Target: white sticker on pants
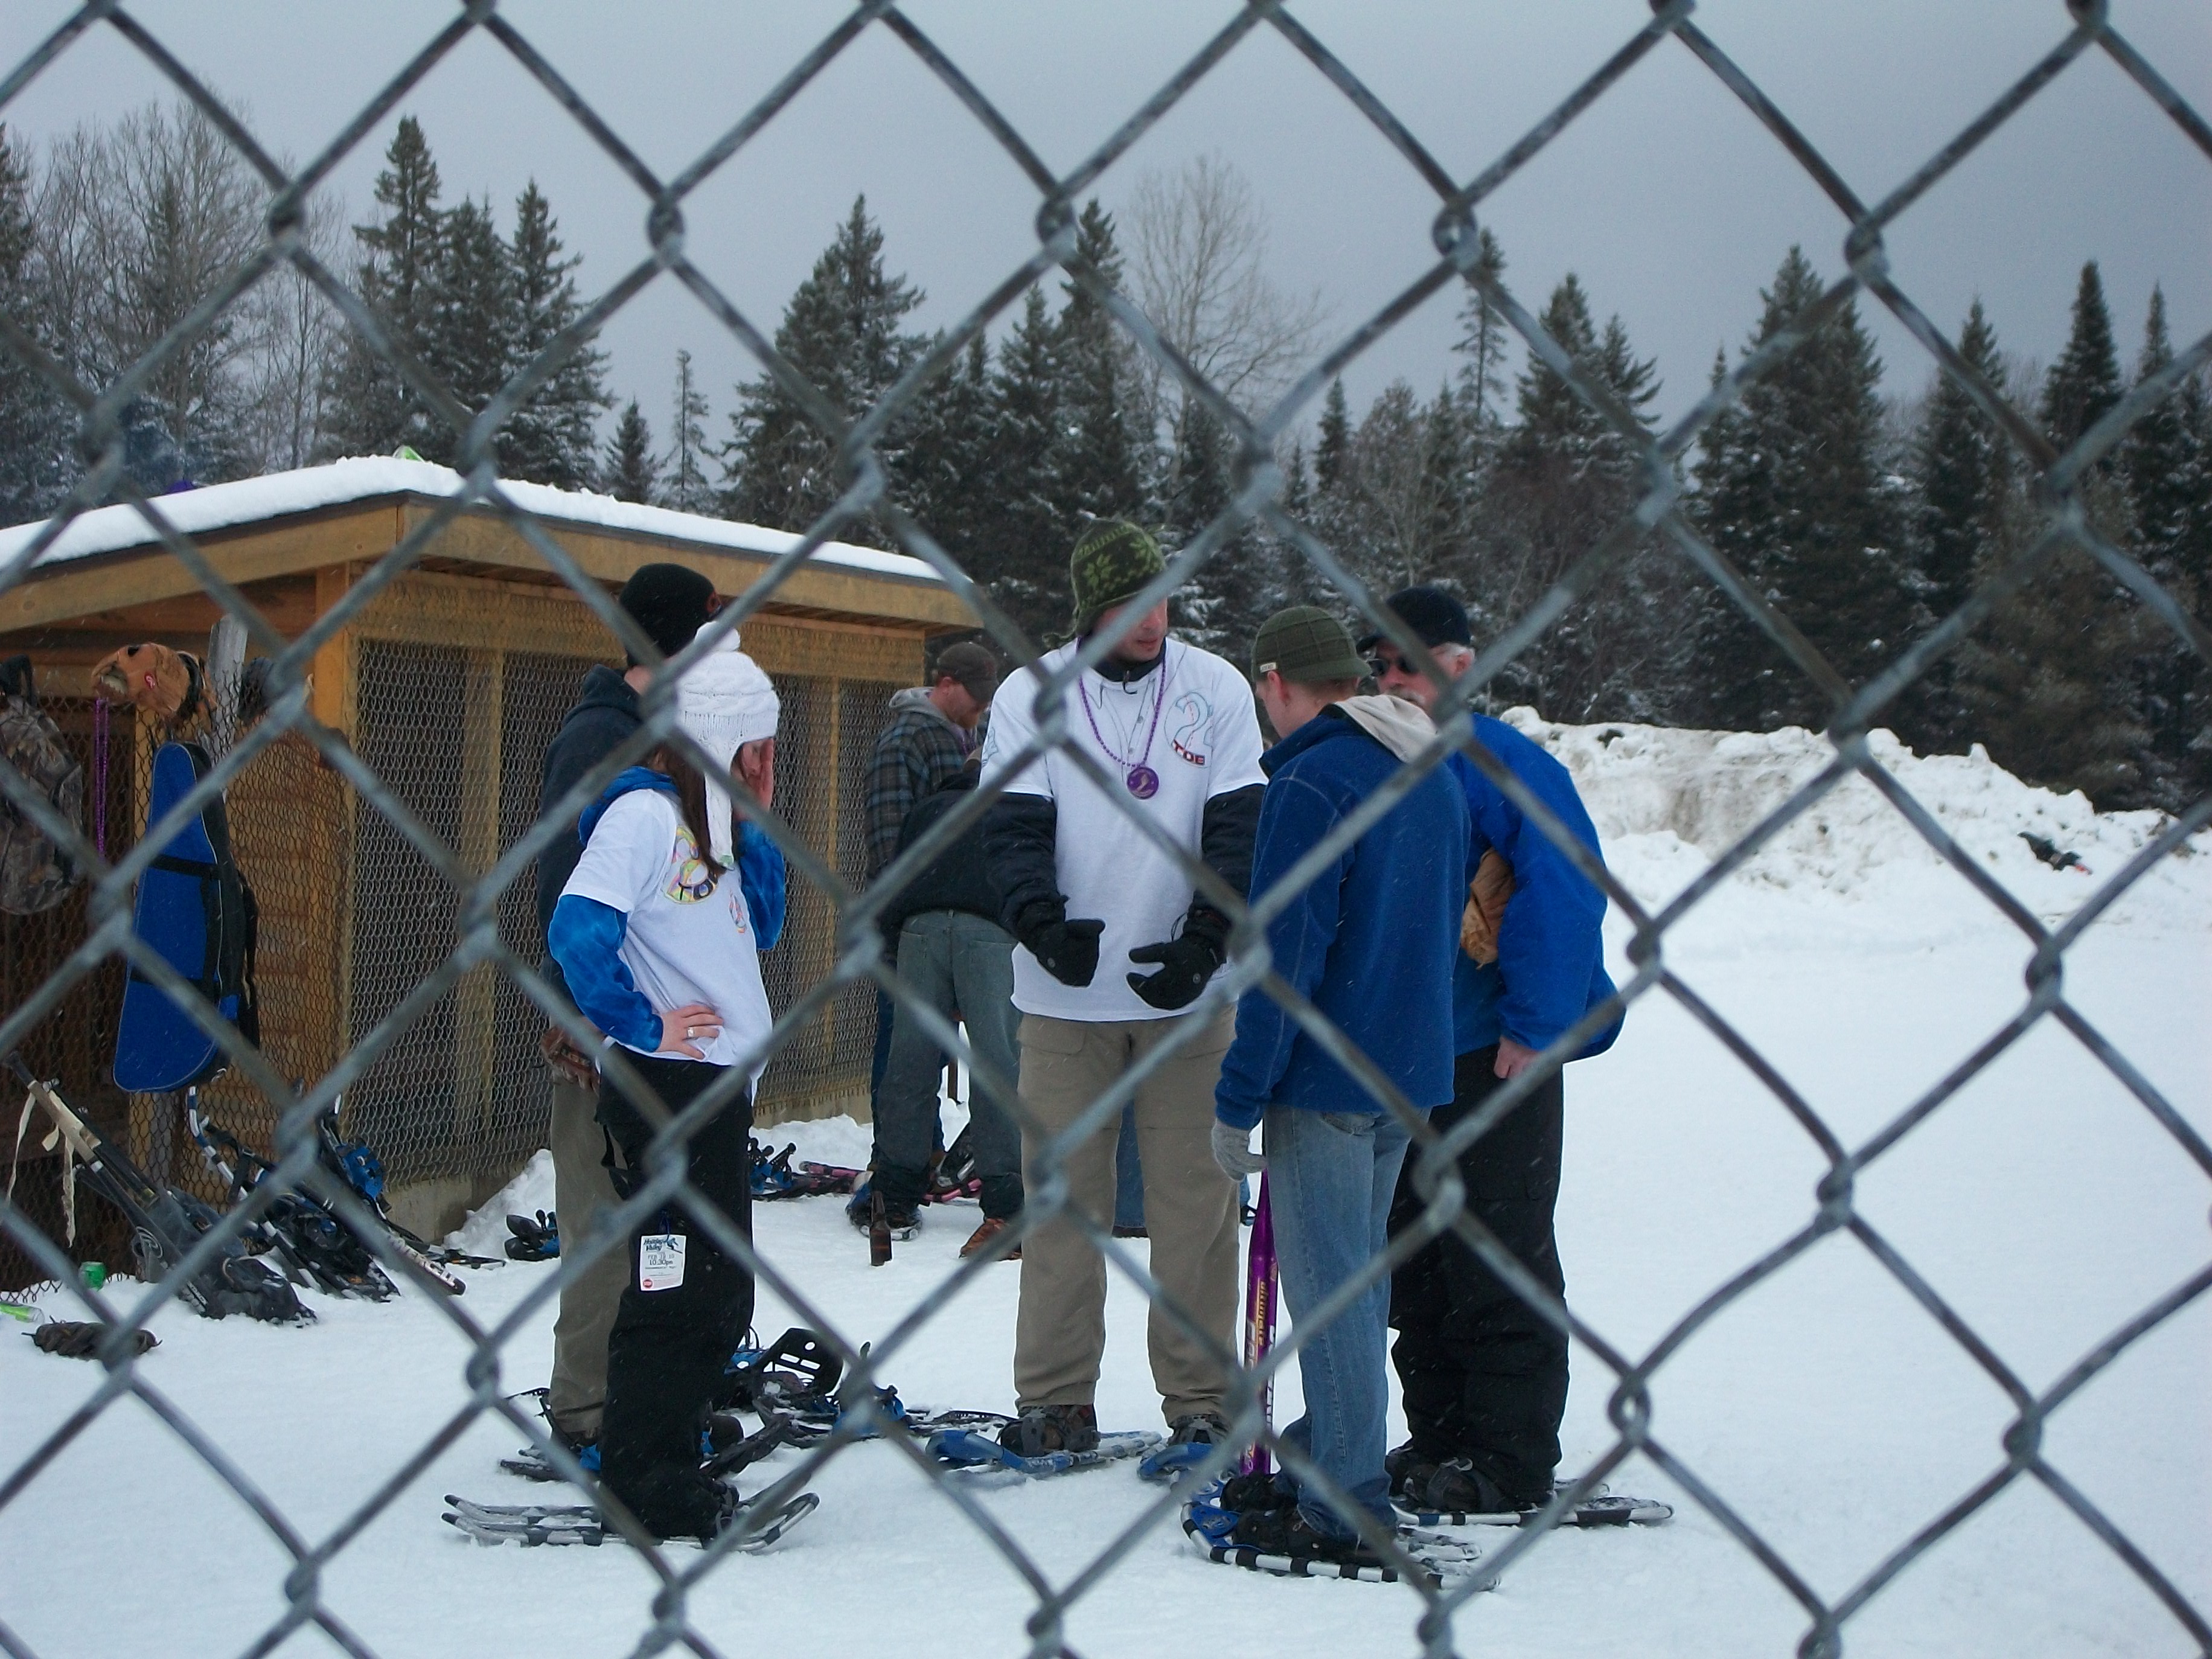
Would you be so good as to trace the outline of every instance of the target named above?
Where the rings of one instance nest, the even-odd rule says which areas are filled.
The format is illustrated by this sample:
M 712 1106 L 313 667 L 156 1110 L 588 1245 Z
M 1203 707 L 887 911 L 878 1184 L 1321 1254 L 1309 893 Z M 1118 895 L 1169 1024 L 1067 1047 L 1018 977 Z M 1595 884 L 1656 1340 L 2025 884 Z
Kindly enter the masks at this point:
M 682 1234 L 643 1235 L 640 1240 L 639 1285 L 641 1291 L 649 1292 L 678 1288 L 684 1282 L 686 1239 Z

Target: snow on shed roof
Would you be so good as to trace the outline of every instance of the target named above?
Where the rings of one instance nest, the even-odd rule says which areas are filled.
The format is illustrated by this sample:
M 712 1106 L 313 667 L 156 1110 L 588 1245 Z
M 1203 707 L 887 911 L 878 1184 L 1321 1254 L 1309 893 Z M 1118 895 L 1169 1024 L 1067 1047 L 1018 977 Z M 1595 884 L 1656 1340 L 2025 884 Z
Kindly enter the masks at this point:
M 461 476 L 443 465 L 394 458 L 356 458 L 246 480 L 210 485 L 158 498 L 158 509 L 186 536 L 239 527 L 299 513 L 392 495 L 448 498 L 460 488 Z M 548 520 L 653 536 L 769 558 L 780 556 L 803 539 L 790 532 L 531 483 L 503 480 L 501 488 L 517 506 Z M 36 562 L 41 568 L 86 556 L 144 546 L 156 538 L 145 520 L 132 505 L 117 505 L 88 511 L 72 522 Z M 814 551 L 812 562 L 940 586 L 943 580 L 927 563 L 909 556 L 830 541 Z M 42 522 L 0 530 L 0 562 L 13 556 L 40 532 Z

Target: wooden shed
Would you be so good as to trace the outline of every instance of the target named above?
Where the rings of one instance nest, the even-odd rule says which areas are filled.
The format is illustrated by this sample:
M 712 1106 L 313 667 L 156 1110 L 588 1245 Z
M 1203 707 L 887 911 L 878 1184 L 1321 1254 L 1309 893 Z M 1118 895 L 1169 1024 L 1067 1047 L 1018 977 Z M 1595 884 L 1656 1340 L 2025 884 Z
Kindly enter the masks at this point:
M 491 511 L 472 507 L 441 530 L 417 561 L 316 652 L 312 706 L 471 872 L 487 870 L 536 817 L 541 755 L 592 662 L 623 660 L 613 637 L 522 534 Z M 259 900 L 263 1048 L 291 1076 L 313 1079 L 386 1018 L 453 947 L 459 897 L 412 846 L 303 740 L 288 736 L 255 759 L 228 792 L 237 856 Z M 744 646 L 775 679 L 783 701 L 776 808 L 849 881 L 864 876 L 863 795 L 869 757 L 891 692 L 921 679 L 930 635 L 973 628 L 974 617 L 926 565 L 908 556 L 832 543 L 819 550 L 741 629 Z M 477 968 L 415 1020 L 347 1094 L 345 1128 L 377 1148 L 411 1224 L 440 1230 L 512 1176 L 544 1138 L 549 1082 L 535 1048 L 544 1018 L 505 975 Z M 143 827 L 143 778 L 155 735 L 120 720 L 95 754 L 86 670 L 116 646 L 151 639 L 203 653 L 221 611 L 134 509 L 118 506 L 83 515 L 0 599 L 0 655 L 30 654 L 48 708 L 100 773 L 110 855 Z M 459 487 L 457 474 L 419 461 L 357 459 L 164 497 L 160 507 L 288 639 L 298 637 Z M 584 571 L 611 590 L 647 562 L 687 564 L 734 598 L 798 538 L 781 532 L 517 483 L 506 489 Z M 193 1160 L 169 1102 L 119 1099 L 108 1079 L 119 963 L 75 990 L 29 1044 L 33 1058 L 97 1112 L 129 1120 L 137 1151 L 182 1179 Z M 773 1061 L 761 1085 L 761 1121 L 866 1110 L 873 992 L 848 987 L 823 1018 Z M 38 918 L 0 918 L 0 1005 L 17 1006 L 84 936 L 82 898 Z M 778 1010 L 820 978 L 832 961 L 835 918 L 823 895 L 797 882 L 784 944 L 764 962 Z M 215 1115 L 251 1139 L 266 1136 L 271 1116 L 252 1087 L 227 1079 L 210 1096 Z M 499 900 L 501 938 L 528 960 L 541 949 L 528 875 Z M 31 526 L 0 532 L 0 562 L 37 534 Z

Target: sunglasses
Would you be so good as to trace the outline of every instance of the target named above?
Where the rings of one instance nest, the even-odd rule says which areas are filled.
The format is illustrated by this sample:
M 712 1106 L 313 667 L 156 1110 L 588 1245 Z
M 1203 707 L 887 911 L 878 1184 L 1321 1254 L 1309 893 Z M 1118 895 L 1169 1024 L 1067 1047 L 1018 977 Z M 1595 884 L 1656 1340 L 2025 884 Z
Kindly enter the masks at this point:
M 1367 659 L 1367 665 L 1373 676 L 1379 680 L 1395 672 L 1419 673 L 1419 670 L 1412 668 L 1395 654 L 1376 653 Z

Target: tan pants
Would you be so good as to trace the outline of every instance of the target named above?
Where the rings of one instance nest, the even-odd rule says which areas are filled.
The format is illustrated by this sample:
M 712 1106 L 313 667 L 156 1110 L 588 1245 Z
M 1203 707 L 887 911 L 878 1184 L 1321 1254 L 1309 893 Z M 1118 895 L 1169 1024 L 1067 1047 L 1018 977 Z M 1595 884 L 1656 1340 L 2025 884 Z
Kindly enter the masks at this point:
M 1233 1011 L 1223 1011 L 1209 1027 L 1140 1085 L 1134 1101 L 1153 1275 L 1163 1291 L 1227 1351 L 1233 1352 L 1238 1299 L 1237 1188 L 1214 1164 L 1210 1149 L 1214 1090 L 1234 1030 Z M 1020 1406 L 1092 1403 L 1105 1345 L 1106 1265 L 1101 1254 L 1072 1221 L 1058 1216 L 1024 1239 L 1022 1260 L 1014 1376 Z M 1186 1018 L 1091 1023 L 1025 1014 L 1020 1026 L 1020 1096 L 1048 1134 L 1065 1127 L 1141 1056 L 1187 1024 Z M 1222 1409 L 1227 1378 L 1221 1364 L 1155 1305 L 1148 1322 L 1148 1353 L 1166 1419 Z M 1072 1206 L 1106 1228 L 1113 1217 L 1118 1112 L 1064 1160 Z M 1042 1143 L 1025 1128 L 1023 1150 L 1028 1192 L 1037 1194 L 1045 1178 L 1036 1164 Z
M 564 1434 L 584 1440 L 598 1437 L 606 1391 L 608 1340 L 628 1277 L 629 1249 L 617 1237 L 577 1277 L 562 1288 L 554 1328 L 554 1356 L 548 1402 L 548 1414 Z M 617 1201 L 604 1163 L 605 1138 L 596 1119 L 597 1090 L 556 1079 L 553 1085 L 550 1139 L 555 1172 L 555 1202 L 564 1250 L 580 1245 L 604 1211 Z

